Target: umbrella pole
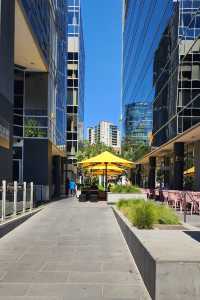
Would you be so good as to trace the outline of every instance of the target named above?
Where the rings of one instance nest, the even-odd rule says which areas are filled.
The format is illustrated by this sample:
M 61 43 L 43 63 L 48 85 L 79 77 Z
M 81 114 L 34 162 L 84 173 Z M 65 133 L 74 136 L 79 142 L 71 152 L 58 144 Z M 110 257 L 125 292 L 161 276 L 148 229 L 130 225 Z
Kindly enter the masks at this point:
M 108 191 L 108 178 L 107 169 L 108 163 L 105 163 L 105 188 L 106 194 Z

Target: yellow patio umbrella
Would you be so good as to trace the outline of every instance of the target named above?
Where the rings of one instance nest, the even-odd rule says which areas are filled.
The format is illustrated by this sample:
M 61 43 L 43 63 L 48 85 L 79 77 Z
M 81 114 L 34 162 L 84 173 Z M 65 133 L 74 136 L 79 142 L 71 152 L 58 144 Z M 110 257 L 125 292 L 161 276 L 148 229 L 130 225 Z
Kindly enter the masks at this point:
M 107 151 L 104 152 L 94 157 L 79 162 L 79 165 L 85 168 L 91 167 L 96 165 L 100 165 L 104 166 L 105 170 L 106 182 L 106 192 L 107 190 L 107 184 L 108 166 L 113 165 L 120 167 L 128 168 L 132 168 L 134 164 L 133 162 L 127 160 L 117 156 Z
M 134 164 L 133 162 L 127 160 L 117 156 L 107 151 L 104 152 L 91 158 L 84 160 L 78 163 L 83 167 L 88 167 L 97 165 L 101 164 L 105 166 L 106 165 L 115 165 L 121 167 L 132 168 Z
M 91 173 L 91 175 L 105 175 L 106 166 L 105 168 L 105 166 L 100 164 L 101 165 L 97 165 L 90 167 L 88 167 L 88 169 Z M 125 172 L 125 170 L 114 165 L 108 165 L 107 168 L 107 175 L 119 175 Z
M 114 165 L 108 165 L 107 168 L 108 171 L 115 171 L 119 173 L 123 173 L 124 171 L 125 170 Z M 100 164 L 97 165 L 88 167 L 89 170 L 92 171 L 98 171 L 96 170 L 103 171 L 101 170 L 105 171 L 105 166 Z
M 195 167 L 194 166 L 184 171 L 184 175 L 189 176 L 193 176 L 195 173 Z
M 91 176 L 105 175 L 105 170 L 101 169 L 103 170 L 95 170 L 91 172 Z M 107 175 L 112 176 L 118 176 L 122 174 L 122 171 L 118 172 L 120 171 L 108 170 L 107 171 Z

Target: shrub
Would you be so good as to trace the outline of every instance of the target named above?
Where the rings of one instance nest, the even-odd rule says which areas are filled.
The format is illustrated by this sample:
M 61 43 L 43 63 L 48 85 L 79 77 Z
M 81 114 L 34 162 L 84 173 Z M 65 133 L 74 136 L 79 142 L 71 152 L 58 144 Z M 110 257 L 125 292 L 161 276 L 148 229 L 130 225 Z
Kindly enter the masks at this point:
M 147 201 L 139 199 L 135 200 L 123 200 L 123 199 L 118 202 L 117 206 L 120 211 L 126 216 L 133 225 L 140 229 L 152 229 L 154 224 L 172 224 L 170 225 L 180 224 L 179 218 L 178 217 L 176 213 L 170 208 L 164 205 L 162 205 L 152 201 Z
M 140 229 L 152 229 L 156 219 L 155 209 L 154 208 L 151 204 L 152 203 L 143 203 L 142 205 L 136 208 L 135 214 L 133 222 L 133 225 Z
M 111 192 L 116 193 L 141 193 L 141 190 L 138 188 L 140 187 L 128 185 L 126 186 L 119 185 L 115 185 L 111 187 Z
M 98 190 L 102 192 L 105 190 L 103 186 L 104 185 L 98 185 Z
M 179 218 L 178 217 L 176 213 L 170 208 L 164 205 L 159 205 L 157 208 L 156 215 L 157 213 L 156 219 L 156 223 L 161 224 L 172 224 L 170 225 L 176 224 L 180 224 Z

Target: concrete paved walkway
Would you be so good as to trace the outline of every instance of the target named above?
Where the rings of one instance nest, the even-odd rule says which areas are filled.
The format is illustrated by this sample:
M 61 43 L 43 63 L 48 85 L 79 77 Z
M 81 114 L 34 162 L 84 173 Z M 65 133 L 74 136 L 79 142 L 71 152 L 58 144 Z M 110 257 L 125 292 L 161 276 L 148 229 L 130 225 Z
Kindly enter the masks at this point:
M 141 300 L 150 299 L 144 285 L 139 273 L 135 265 L 110 207 L 103 203 L 92 204 L 84 203 L 78 203 L 77 200 L 66 199 L 61 201 L 50 204 L 37 214 L 4 237 L 0 241 L 0 300 L 73 300 L 86 299 L 90 300 L 111 299 L 120 300 L 124 299 Z

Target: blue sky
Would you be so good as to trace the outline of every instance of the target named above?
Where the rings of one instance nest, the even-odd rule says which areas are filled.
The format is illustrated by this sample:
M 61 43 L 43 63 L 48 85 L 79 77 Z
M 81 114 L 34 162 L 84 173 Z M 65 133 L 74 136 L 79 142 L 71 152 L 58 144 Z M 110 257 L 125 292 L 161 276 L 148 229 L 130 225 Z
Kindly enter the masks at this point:
M 86 58 L 85 87 L 85 128 L 96 124 L 100 120 L 107 120 L 117 124 L 120 116 L 121 94 L 121 20 L 122 0 L 103 0 L 99 1 L 95 0 L 82 0 L 82 11 Z

